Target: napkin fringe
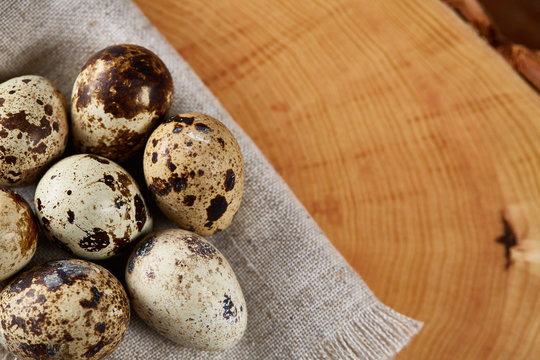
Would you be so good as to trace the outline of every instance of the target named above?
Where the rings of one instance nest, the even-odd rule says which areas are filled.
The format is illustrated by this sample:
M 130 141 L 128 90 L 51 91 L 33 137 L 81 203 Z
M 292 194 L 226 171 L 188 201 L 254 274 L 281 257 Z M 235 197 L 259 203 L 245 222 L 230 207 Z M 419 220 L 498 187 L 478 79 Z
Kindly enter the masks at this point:
M 394 356 L 409 343 L 410 339 L 422 329 L 424 323 L 409 318 L 396 312 L 383 304 L 379 303 L 363 311 L 342 327 L 339 331 L 327 338 L 313 353 L 310 358 L 315 358 L 323 360 L 350 359 L 385 359 Z

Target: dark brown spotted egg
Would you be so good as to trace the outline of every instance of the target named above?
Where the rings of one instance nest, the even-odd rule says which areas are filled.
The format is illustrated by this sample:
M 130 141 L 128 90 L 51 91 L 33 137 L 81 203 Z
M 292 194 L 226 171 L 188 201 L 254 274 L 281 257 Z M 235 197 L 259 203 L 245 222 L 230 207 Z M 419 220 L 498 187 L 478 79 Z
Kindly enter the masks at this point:
M 15 278 L 0 294 L 0 342 L 19 359 L 102 359 L 109 355 L 119 345 L 127 330 L 130 318 L 130 308 L 127 296 L 120 282 L 109 272 L 101 266 L 82 260 L 61 260 L 39 265 Z
M 245 331 L 247 323 L 247 308 L 240 285 L 231 267 L 225 258 L 213 245 L 197 234 L 179 229 L 169 229 L 148 236 L 137 245 L 128 262 L 126 273 L 126 284 L 135 311 L 146 323 L 171 340 L 185 346 L 206 350 L 225 350 L 239 342 Z
M 144 173 L 146 182 L 159 207 L 170 219 L 183 228 L 204 235 L 210 235 L 229 226 L 240 205 L 244 186 L 244 167 L 241 151 L 236 140 L 229 130 L 219 121 L 207 115 L 196 113 L 186 113 L 172 117 L 157 127 L 148 140 L 144 155 Z
M 12 79 L 0 84 L 0 186 L 23 186 L 32 183 L 50 163 L 61 156 L 65 149 L 68 138 L 68 124 L 63 95 L 50 81 L 40 76 L 28 75 Z
M 36 250 L 38 242 L 38 228 L 31 210 L 25 200 L 18 194 L 9 190 L 0 188 L 0 281 L 5 280 L 23 268 L 32 258 Z
M 173 84 L 171 76 L 166 66 L 158 56 L 149 50 L 137 45 L 122 44 L 108 47 L 92 55 L 83 67 L 74 84 L 71 101 L 71 113 L 72 133 L 75 145 L 81 152 L 98 154 L 117 161 L 125 160 L 136 150 L 142 147 L 151 131 L 166 115 L 173 97 Z
M 36 189 L 34 202 L 37 216 L 46 236 L 67 250 L 80 257 L 88 259 L 105 259 L 119 253 L 133 240 L 151 231 L 152 227 L 152 219 L 136 182 L 121 166 L 103 157 L 91 154 L 81 154 L 68 157 L 53 165 L 43 176 Z

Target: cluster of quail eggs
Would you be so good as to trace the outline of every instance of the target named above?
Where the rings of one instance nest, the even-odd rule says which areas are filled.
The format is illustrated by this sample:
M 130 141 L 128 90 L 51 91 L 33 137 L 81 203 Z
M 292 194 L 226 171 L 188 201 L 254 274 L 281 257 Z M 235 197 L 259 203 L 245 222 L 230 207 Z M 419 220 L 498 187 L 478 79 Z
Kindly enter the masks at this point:
M 173 81 L 167 68 L 157 55 L 140 46 L 122 44 L 105 48 L 90 57 L 75 81 L 71 98 L 70 121 L 62 93 L 47 79 L 34 75 L 17 77 L 0 84 L 0 281 L 11 279 L 0 295 L 0 343 L 20 359 L 103 359 L 119 345 L 128 328 L 131 308 L 151 327 L 174 342 L 203 350 L 225 350 L 241 340 L 247 324 L 247 309 L 240 285 L 230 265 L 218 249 L 203 237 L 225 229 L 231 222 L 240 205 L 243 190 L 244 170 L 242 154 L 234 136 L 221 122 L 207 115 L 196 113 L 185 113 L 166 118 L 173 96 Z M 153 232 L 153 219 L 149 205 L 135 179 L 119 163 L 130 158 L 142 163 L 145 181 L 153 202 L 179 228 Z M 31 260 L 37 248 L 39 233 L 79 259 L 53 261 L 38 265 L 17 275 Z M 106 268 L 94 262 L 107 259 L 118 262 L 127 258 L 124 287 Z M 39 179 L 34 198 L 35 215 L 22 197 L 7 188 L 29 185 Z M 62 158 L 70 138 L 74 155 Z

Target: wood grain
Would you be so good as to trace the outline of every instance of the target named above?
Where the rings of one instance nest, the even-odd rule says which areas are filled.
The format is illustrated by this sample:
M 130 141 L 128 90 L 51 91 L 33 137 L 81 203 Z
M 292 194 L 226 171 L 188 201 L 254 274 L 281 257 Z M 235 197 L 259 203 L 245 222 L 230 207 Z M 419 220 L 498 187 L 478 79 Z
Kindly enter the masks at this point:
M 540 359 L 540 97 L 491 49 L 446 6 L 435 0 L 337 1 L 311 0 L 225 0 L 209 3 L 192 0 L 137 0 L 137 4 L 190 64 L 269 159 L 330 238 L 382 301 L 403 313 L 425 321 L 425 327 L 398 359 Z M 503 217 L 512 229 L 504 239 L 517 238 L 517 245 L 511 248 L 511 264 L 506 268 L 505 248 L 496 239 L 504 234 Z

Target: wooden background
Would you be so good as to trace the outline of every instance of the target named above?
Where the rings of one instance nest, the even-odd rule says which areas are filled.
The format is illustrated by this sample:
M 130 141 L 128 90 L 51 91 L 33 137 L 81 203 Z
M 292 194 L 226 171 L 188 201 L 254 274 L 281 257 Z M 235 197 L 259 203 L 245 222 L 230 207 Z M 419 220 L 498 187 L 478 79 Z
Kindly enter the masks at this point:
M 449 9 L 437 0 L 334 0 L 247 0 L 202 2 L 197 0 L 136 0 L 143 11 L 188 62 L 261 149 L 337 247 L 383 302 L 403 313 L 424 321 L 426 326 L 397 359 L 540 359 L 540 97 L 533 91 Z M 517 242 L 506 259 L 504 242 L 509 246 Z

